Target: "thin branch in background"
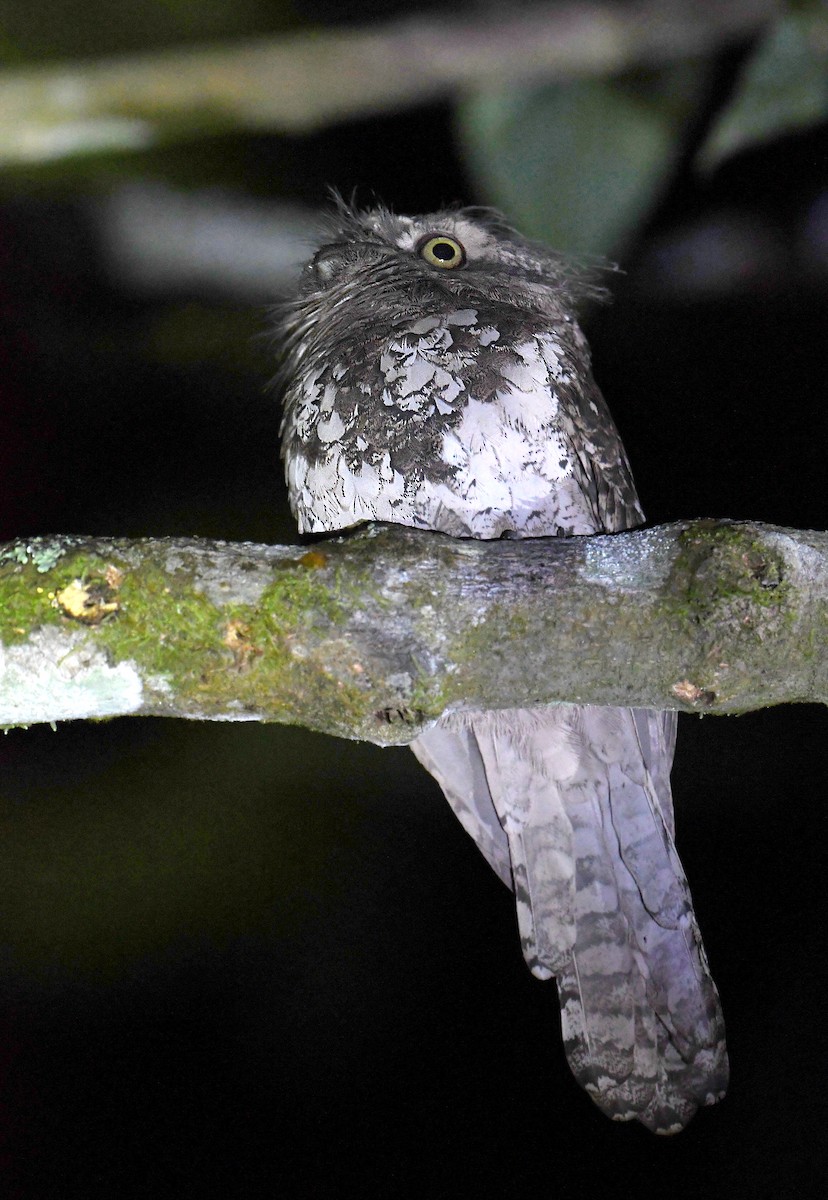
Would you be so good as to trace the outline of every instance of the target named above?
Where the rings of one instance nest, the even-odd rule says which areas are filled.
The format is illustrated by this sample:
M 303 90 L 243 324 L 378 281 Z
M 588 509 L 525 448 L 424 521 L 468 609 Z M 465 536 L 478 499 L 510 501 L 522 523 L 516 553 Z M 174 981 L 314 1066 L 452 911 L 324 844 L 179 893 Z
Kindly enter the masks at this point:
M 773 0 L 733 0 L 729 3 L 644 0 L 638 3 L 546 4 L 514 9 L 504 15 L 472 9 L 450 19 L 427 15 L 374 27 L 311 32 L 232 45 L 171 51 L 61 67 L 35 67 L 6 73 L 0 80 L 0 162 L 41 162 L 103 150 L 140 150 L 159 142 L 243 128 L 301 134 L 337 121 L 377 114 L 509 82 L 567 79 L 650 66 L 711 52 L 735 40 L 751 36 L 781 9 Z
M 88 210 L 99 232 L 108 275 L 138 294 L 190 291 L 209 296 L 229 297 L 253 304 L 272 302 L 274 297 L 294 284 L 318 233 L 321 217 L 312 209 L 283 203 L 257 201 L 246 195 L 219 189 L 184 191 L 160 182 L 128 184 L 114 189 L 109 195 L 88 201 Z

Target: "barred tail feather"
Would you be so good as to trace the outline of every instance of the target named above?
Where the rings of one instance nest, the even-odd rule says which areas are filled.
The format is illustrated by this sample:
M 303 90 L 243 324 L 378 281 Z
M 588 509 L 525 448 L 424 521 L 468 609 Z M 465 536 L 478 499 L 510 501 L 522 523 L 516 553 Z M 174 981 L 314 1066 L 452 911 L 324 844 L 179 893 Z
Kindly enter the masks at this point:
M 713 1103 L 725 1093 L 728 1071 L 721 1011 L 696 924 L 686 880 L 673 843 L 669 770 L 674 734 L 674 719 L 645 711 L 561 706 L 541 711 L 515 710 L 448 719 L 418 742 L 434 737 L 431 747 L 417 754 L 436 775 L 470 833 L 477 822 L 486 833 L 484 851 L 502 876 L 503 850 L 508 848 L 522 947 L 529 967 L 539 978 L 557 977 L 564 1046 L 573 1074 L 601 1108 L 616 1120 L 637 1119 L 658 1134 L 681 1130 L 700 1105 Z M 470 766 L 457 767 L 470 756 L 474 764 L 475 797 L 461 796 L 472 775 Z M 504 841 L 492 836 L 492 811 L 499 819 Z

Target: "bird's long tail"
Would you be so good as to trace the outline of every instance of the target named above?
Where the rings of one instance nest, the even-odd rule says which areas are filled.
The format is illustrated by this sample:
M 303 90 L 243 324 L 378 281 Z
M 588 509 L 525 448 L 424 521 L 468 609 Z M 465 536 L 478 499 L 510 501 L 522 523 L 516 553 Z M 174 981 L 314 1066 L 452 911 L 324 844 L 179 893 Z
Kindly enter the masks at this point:
M 723 1019 L 694 916 L 686 880 L 673 843 L 669 772 L 673 732 L 670 717 L 639 710 L 560 706 L 553 709 L 494 712 L 447 719 L 415 742 L 414 750 L 440 783 L 464 824 L 500 875 L 510 862 L 522 946 L 529 967 L 539 978 L 557 977 L 565 1050 L 575 1076 L 605 1113 L 618 1120 L 637 1119 L 658 1134 L 681 1130 L 700 1105 L 713 1103 L 725 1093 L 728 1071 Z

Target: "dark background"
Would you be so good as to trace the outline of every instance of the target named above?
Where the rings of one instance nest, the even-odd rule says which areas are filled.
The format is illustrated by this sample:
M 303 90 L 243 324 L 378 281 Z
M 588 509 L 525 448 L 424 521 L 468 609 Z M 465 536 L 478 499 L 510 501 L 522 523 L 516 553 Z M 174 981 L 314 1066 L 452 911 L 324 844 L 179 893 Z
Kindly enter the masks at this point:
M 572 1081 L 561 1052 L 555 989 L 532 980 L 521 959 L 511 902 L 410 752 L 335 741 L 294 728 L 128 720 L 15 730 L 0 741 L 0 891 L 5 932 L 0 995 L 0 1157 L 9 1196 L 369 1195 L 466 1196 L 822 1196 L 826 1176 L 825 849 L 826 716 L 818 706 L 789 706 L 729 719 L 682 719 L 674 778 L 680 846 L 727 1020 L 733 1077 L 728 1098 L 670 1141 L 606 1120 Z M 264 309 L 175 290 L 147 299 L 112 277 L 79 186 L 43 184 L 31 174 L 0 203 L 1 300 L 6 331 L 0 385 L 0 538 L 56 531 L 134 536 L 174 534 L 294 542 L 278 458 L 278 408 L 263 387 L 272 369 Z M 709 514 L 826 529 L 825 306 L 828 278 L 808 223 L 826 194 L 826 135 L 818 129 L 744 153 L 701 182 L 686 161 L 625 251 L 612 306 L 587 316 L 598 377 L 623 434 L 651 522 Z M 198 156 L 202 178 L 215 162 L 253 195 L 322 205 L 327 184 L 416 213 L 448 201 L 485 202 L 462 165 L 448 107 L 436 106 L 299 139 L 238 136 L 178 149 L 179 162 Z M 689 222 L 709 258 L 734 226 L 751 231 L 737 268 L 713 291 L 681 281 Z M 105 191 L 110 164 L 87 167 L 89 191 Z

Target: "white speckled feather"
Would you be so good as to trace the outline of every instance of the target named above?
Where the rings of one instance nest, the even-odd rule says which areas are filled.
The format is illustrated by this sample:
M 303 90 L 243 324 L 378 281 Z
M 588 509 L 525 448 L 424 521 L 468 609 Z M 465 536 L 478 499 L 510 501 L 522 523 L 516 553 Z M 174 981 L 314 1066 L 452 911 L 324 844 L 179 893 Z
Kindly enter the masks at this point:
M 331 242 L 321 248 L 284 323 L 287 340 L 283 442 L 290 499 L 302 530 L 321 533 L 372 520 L 397 522 L 477 538 L 586 534 L 629 528 L 643 520 L 623 447 L 590 371 L 588 347 L 572 313 L 578 282 L 560 259 L 488 218 L 456 211 L 415 218 L 341 209 Z M 680 1130 L 699 1106 L 723 1095 L 728 1072 L 722 1018 L 675 845 L 669 775 L 675 737 L 675 714 L 565 706 L 446 716 L 411 745 L 492 867 L 515 892 L 520 941 L 534 975 L 557 978 L 564 1045 L 574 1075 L 601 1108 L 616 1120 L 635 1118 L 660 1134 Z M 427 258 L 435 237 L 441 257 Z

